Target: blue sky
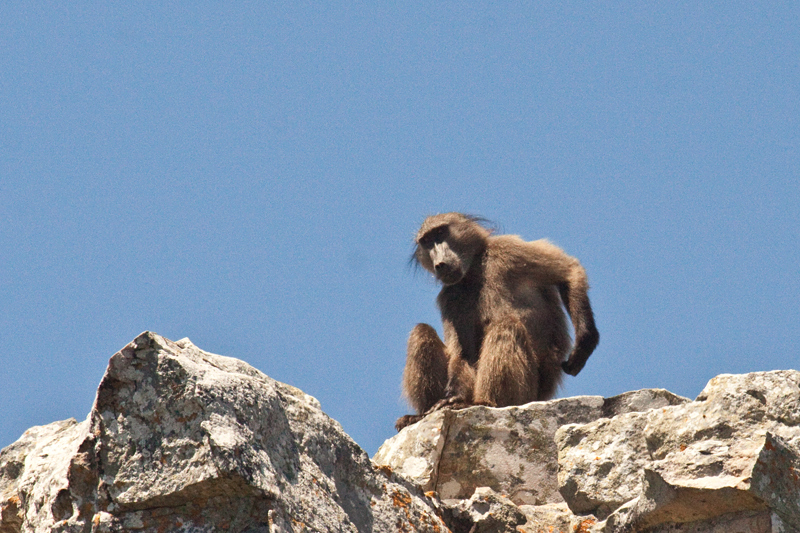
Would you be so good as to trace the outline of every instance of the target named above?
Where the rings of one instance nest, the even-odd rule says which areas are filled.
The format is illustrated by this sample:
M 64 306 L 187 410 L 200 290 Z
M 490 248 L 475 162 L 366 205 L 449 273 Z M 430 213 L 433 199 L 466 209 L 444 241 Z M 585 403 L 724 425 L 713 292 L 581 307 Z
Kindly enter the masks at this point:
M 393 432 L 394 419 L 408 412 L 399 390 L 408 332 L 419 321 L 440 327 L 433 280 L 407 267 L 413 235 L 426 214 L 456 210 L 480 215 L 529 240 L 547 237 L 581 260 L 588 272 L 601 343 L 578 378 L 567 378 L 560 395 L 611 394 L 653 386 L 694 398 L 714 375 L 800 367 L 800 6 L 795 2 L 561 2 L 207 3 L 4 2 L 0 8 L 0 444 L 7 446 L 30 426 L 87 414 L 109 357 L 145 329 L 174 339 L 189 337 L 202 349 L 243 359 L 264 373 L 309 392 L 371 455 Z

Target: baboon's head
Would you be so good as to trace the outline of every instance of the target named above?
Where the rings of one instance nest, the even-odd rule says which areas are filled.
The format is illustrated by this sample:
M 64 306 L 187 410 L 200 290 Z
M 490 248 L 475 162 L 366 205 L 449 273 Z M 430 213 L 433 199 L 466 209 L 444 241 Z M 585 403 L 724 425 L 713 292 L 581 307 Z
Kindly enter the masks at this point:
M 481 225 L 482 219 L 458 213 L 444 213 L 426 218 L 417 234 L 414 258 L 421 266 L 432 273 L 445 285 L 452 285 L 461 281 L 473 265 L 475 258 L 483 252 L 490 231 Z

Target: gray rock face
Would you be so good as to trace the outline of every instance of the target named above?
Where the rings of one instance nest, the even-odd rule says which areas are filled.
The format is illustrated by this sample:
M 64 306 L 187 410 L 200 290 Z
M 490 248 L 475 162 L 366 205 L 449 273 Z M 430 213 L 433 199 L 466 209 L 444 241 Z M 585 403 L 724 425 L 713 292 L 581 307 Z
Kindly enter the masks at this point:
M 324 413 L 316 400 L 297 389 L 275 381 L 241 361 L 204 352 L 185 339 L 176 343 L 146 332 L 112 357 L 87 420 L 69 420 L 29 429 L 18 441 L 0 451 L 0 533 L 137 531 L 150 532 L 424 531 L 461 533 L 620 532 L 675 533 L 725 532 L 800 533 L 800 372 L 794 370 L 717 376 L 693 402 L 662 390 L 640 390 L 609 398 L 584 396 L 498 409 L 480 407 L 435 413 L 385 442 L 373 461 Z
M 613 398 L 579 397 L 501 409 L 478 407 L 432 415 L 389 439 L 373 458 L 428 489 L 437 491 L 461 518 L 471 517 L 476 528 L 497 524 L 475 513 L 475 509 L 504 508 L 503 516 L 514 516 L 503 502 L 515 503 L 528 521 L 505 527 L 507 531 L 788 532 L 800 532 L 800 372 L 791 370 L 740 375 L 723 375 L 713 378 L 693 403 L 662 390 L 633 391 Z M 497 494 L 488 506 L 486 487 Z
M 343 432 L 339 424 L 323 414 L 316 400 L 297 389 L 271 379 L 241 361 L 204 352 L 186 340 L 174 342 L 146 332 L 112 357 L 88 419 L 80 423 L 70 420 L 28 430 L 20 440 L 0 452 L 0 532 L 45 531 L 348 531 L 447 530 L 430 501 L 419 489 L 384 469 L 375 468 L 365 453 Z
M 581 425 L 566 425 L 557 431 L 560 490 L 572 511 L 607 518 L 612 531 L 624 527 L 647 529 L 667 524 L 709 521 L 736 512 L 752 512 L 763 522 L 781 522 L 800 528 L 800 371 L 777 371 L 737 375 L 722 375 L 712 379 L 694 402 L 637 413 L 630 413 Z
M 394 437 L 386 441 L 373 458 L 375 463 L 389 466 L 427 490 L 437 491 L 443 499 L 469 498 L 477 488 L 485 486 L 505 495 L 518 505 L 540 505 L 564 502 L 559 491 L 557 453 L 554 435 L 561 426 L 573 423 L 582 424 L 615 414 L 679 404 L 690 401 L 662 389 L 636 391 L 607 399 L 597 396 L 582 396 L 502 408 L 472 407 L 465 410 L 436 412 L 417 423 L 404 429 Z
M 501 533 L 507 531 L 517 531 L 518 527 L 527 523 L 528 519 L 524 512 L 506 497 L 498 494 L 488 487 L 478 487 L 469 499 L 450 501 L 446 511 L 446 520 L 455 533 L 462 531 L 472 533 Z

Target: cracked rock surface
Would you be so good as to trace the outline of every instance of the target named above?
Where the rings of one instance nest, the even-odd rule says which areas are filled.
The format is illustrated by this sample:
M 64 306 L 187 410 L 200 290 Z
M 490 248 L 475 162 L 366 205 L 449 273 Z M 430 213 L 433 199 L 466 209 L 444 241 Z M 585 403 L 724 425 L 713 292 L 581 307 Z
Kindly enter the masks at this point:
M 386 469 L 376 469 L 364 451 L 354 443 L 337 422 L 325 415 L 314 398 L 291 386 L 277 382 L 239 360 L 203 352 L 186 339 L 175 342 L 146 331 L 111 358 L 93 407 L 86 421 L 67 420 L 29 429 L 20 439 L 0 452 L 0 533 L 39 531 L 232 531 L 443 531 L 447 529 L 429 500 L 419 489 Z
M 518 505 L 542 505 L 565 501 L 559 492 L 556 431 L 565 424 L 585 424 L 605 417 L 686 403 L 690 401 L 661 389 L 647 389 L 627 393 L 608 399 L 598 396 L 581 396 L 500 408 L 478 406 L 456 411 L 447 410 L 435 412 L 386 441 L 373 458 L 376 463 L 390 466 L 427 490 L 437 491 L 443 499 L 469 498 L 477 487 L 487 486 L 505 495 Z
M 454 517 L 471 517 L 475 530 L 565 532 L 728 532 L 786 533 L 800 531 L 800 371 L 789 370 L 738 375 L 721 375 L 712 379 L 694 402 L 662 390 L 644 389 L 605 399 L 598 397 L 576 397 L 498 409 L 479 407 L 434 413 L 388 440 L 372 459 L 426 488 L 438 492 L 445 503 L 460 511 Z M 523 524 L 511 519 L 498 527 L 496 516 L 517 516 L 499 502 L 516 505 L 528 519 Z M 487 489 L 498 495 L 489 499 L 498 510 L 491 519 L 475 513 L 488 508 Z
M 0 533 L 55 532 L 324 532 L 581 533 L 598 532 L 695 533 L 800 533 L 800 372 L 793 370 L 716 376 L 693 402 L 661 389 L 633 391 L 611 398 L 583 396 L 497 409 L 482 407 L 438 411 L 387 440 L 372 460 L 324 413 L 314 398 L 293 387 L 273 380 L 240 360 L 204 352 L 185 339 L 175 342 L 146 331 L 112 357 L 86 421 L 68 420 L 32 428 L 0 453 Z

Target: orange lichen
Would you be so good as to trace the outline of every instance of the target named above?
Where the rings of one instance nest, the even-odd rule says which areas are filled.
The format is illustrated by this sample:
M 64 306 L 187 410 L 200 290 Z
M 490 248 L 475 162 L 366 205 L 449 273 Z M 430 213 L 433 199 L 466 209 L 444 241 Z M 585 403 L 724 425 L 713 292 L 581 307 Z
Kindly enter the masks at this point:
M 596 523 L 596 519 L 588 518 L 590 519 L 581 520 L 574 528 L 574 533 L 590 533 L 591 527 Z
M 398 491 L 394 491 L 391 495 L 394 507 L 403 507 L 403 508 L 407 507 L 411 504 L 412 500 L 411 496 L 406 493 L 402 493 Z
M 376 469 L 387 477 L 389 477 L 392 475 L 393 471 L 391 467 L 387 465 L 378 465 L 377 464 Z

